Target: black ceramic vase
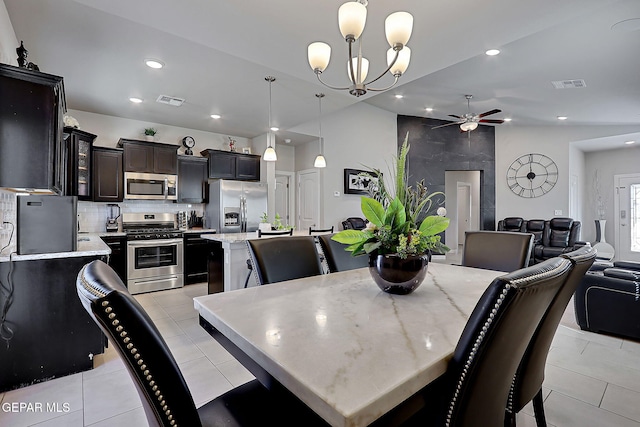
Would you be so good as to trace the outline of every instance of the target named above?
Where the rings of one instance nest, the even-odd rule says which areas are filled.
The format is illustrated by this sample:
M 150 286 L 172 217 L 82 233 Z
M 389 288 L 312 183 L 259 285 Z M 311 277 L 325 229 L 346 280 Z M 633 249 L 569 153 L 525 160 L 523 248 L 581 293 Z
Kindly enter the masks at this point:
M 428 254 L 412 256 L 403 259 L 395 255 L 375 255 L 371 254 L 369 260 L 369 270 L 372 277 L 380 289 L 387 293 L 403 295 L 413 292 L 422 282 L 426 275 L 429 258 Z

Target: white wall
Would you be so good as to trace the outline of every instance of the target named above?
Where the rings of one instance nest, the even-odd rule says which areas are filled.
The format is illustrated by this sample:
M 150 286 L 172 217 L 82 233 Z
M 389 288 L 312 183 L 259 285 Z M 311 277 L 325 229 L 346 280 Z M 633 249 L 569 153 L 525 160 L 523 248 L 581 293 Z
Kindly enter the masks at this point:
M 566 126 L 562 125 L 545 127 L 518 127 L 505 125 L 496 127 L 496 220 L 511 216 L 518 216 L 528 219 L 535 218 L 546 219 L 554 217 L 554 210 L 561 210 L 564 216 L 569 214 L 569 187 L 571 170 L 570 161 L 570 142 L 579 141 L 615 135 L 622 135 L 640 130 L 640 126 Z M 518 157 L 530 153 L 538 153 L 546 155 L 555 161 L 559 170 L 558 182 L 550 192 L 538 198 L 526 199 L 513 194 L 508 188 L 506 180 L 506 172 L 510 164 Z M 589 188 L 580 188 L 578 194 L 586 192 Z M 575 162 L 573 166 L 579 170 L 579 162 Z M 582 181 L 579 185 L 584 187 L 586 182 Z M 580 201 L 578 206 L 583 206 L 584 201 Z
M 193 149 L 194 155 L 199 156 L 201 150 L 208 149 L 229 150 L 228 135 L 148 122 L 69 109 L 67 115 L 72 116 L 78 120 L 80 129 L 97 135 L 95 146 L 115 147 L 120 138 L 144 140 L 143 132 L 145 128 L 152 127 L 158 131 L 156 138 L 157 142 L 180 145 L 179 154 L 184 154 L 185 148 L 181 146 L 183 137 L 189 135 L 195 138 L 197 144 Z M 236 141 L 236 148 L 240 153 L 243 147 L 251 147 L 251 141 L 247 138 L 232 136 Z
M 324 145 L 324 154 L 328 165 L 321 173 L 321 199 L 323 203 L 321 210 L 321 223 L 325 226 L 335 226 L 337 230 L 341 229 L 341 222 L 348 217 L 354 216 L 362 217 L 359 195 L 343 195 L 343 172 L 344 168 L 363 169 L 370 167 L 380 168 L 383 172 L 388 171 L 388 166 L 397 152 L 397 115 L 365 103 L 359 103 L 322 118 Z M 296 170 L 311 169 L 317 152 L 317 142 L 296 147 Z M 317 134 L 317 119 L 289 130 L 298 133 L 312 135 Z M 334 198 L 334 192 L 339 192 L 339 196 Z
M 19 48 L 20 43 L 17 39 L 10 20 L 8 14 L 4 1 L 5 0 L 0 0 L 0 63 L 4 63 L 18 66 L 16 48 Z
M 291 145 L 276 144 L 275 148 L 277 155 L 278 159 L 276 163 L 276 170 L 280 171 L 295 172 L 295 165 L 296 147 Z M 260 155 L 263 153 L 255 153 Z

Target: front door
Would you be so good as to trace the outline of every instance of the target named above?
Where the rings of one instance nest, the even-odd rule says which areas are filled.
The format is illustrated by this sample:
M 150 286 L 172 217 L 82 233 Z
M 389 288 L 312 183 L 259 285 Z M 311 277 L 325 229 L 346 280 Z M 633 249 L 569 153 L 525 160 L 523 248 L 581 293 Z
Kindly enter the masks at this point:
M 311 169 L 298 172 L 298 219 L 297 230 L 308 230 L 310 226 L 316 228 L 321 226 L 320 221 L 320 178 L 318 169 Z
M 640 174 L 633 174 L 629 175 L 617 175 L 614 177 L 616 189 L 615 211 L 616 235 L 616 246 L 617 254 L 616 259 L 623 260 L 640 261 Z

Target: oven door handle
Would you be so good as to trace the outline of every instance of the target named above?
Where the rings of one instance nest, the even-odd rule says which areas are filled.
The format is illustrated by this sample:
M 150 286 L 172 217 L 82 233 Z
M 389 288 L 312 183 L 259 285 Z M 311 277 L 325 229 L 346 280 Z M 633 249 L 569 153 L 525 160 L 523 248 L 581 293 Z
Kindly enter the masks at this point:
M 165 178 L 164 181 L 164 196 L 165 200 L 168 199 L 168 178 Z
M 128 241 L 126 245 L 133 247 L 139 247 L 160 246 L 166 246 L 176 244 L 182 244 L 184 239 L 151 239 L 153 240 L 135 241 Z

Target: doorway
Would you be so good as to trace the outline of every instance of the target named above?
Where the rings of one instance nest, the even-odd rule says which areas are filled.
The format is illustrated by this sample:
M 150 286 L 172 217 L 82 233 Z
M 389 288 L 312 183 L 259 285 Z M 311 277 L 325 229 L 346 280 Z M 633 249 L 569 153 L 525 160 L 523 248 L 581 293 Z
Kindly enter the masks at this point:
M 616 259 L 621 260 L 640 261 L 640 174 L 626 174 L 622 175 L 614 175 L 615 194 L 614 209 L 614 214 L 615 218 L 614 225 L 615 229 Z
M 463 183 L 459 182 L 457 185 L 457 199 L 458 245 L 463 245 L 465 240 L 465 232 L 470 230 L 471 216 L 471 183 Z
M 452 253 L 457 253 L 464 241 L 465 231 L 471 231 L 480 230 L 481 171 L 476 170 L 472 171 L 445 171 L 445 206 L 447 210 L 447 217 L 450 218 L 450 224 L 448 228 L 445 232 L 445 244 L 450 247 Z
M 305 230 L 311 227 L 321 227 L 320 218 L 320 175 L 318 169 L 309 169 L 297 172 L 298 176 L 297 196 L 298 204 L 298 217 L 297 230 Z
M 275 212 L 281 216 L 283 225 L 295 225 L 295 204 L 294 202 L 295 194 L 293 182 L 294 178 L 294 172 L 276 171 L 275 203 Z

